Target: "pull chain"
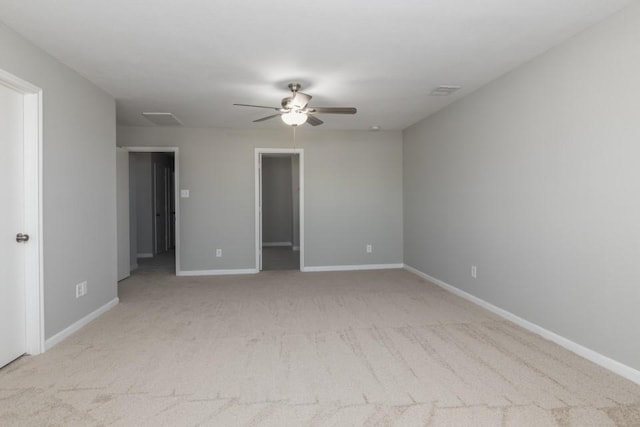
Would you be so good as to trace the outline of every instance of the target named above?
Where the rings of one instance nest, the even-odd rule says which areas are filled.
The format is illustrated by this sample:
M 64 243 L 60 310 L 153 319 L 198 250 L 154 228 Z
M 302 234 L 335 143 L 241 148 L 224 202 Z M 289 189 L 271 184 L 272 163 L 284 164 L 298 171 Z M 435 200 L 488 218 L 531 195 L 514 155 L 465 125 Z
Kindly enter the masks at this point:
M 293 128 L 293 147 L 295 150 L 296 146 L 296 130 L 297 126 L 292 126 Z

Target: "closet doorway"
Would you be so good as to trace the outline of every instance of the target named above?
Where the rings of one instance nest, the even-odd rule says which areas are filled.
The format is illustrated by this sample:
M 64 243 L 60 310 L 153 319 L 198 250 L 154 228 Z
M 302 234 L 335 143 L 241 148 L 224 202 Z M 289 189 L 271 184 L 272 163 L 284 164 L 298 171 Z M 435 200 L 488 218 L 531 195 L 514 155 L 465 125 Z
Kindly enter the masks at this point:
M 256 149 L 256 266 L 259 271 L 268 270 L 302 270 L 304 264 L 303 213 L 303 203 L 304 197 L 303 184 L 303 154 L 301 149 Z

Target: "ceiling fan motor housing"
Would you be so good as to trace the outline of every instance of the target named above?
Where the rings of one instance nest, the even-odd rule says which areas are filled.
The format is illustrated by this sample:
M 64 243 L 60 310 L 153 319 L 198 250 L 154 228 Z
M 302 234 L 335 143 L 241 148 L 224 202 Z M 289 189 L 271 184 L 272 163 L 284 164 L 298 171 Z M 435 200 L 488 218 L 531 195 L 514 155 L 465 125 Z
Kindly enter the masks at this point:
M 286 97 L 282 99 L 281 104 L 283 109 L 287 109 L 288 110 L 292 108 L 293 107 L 292 105 L 293 97 Z

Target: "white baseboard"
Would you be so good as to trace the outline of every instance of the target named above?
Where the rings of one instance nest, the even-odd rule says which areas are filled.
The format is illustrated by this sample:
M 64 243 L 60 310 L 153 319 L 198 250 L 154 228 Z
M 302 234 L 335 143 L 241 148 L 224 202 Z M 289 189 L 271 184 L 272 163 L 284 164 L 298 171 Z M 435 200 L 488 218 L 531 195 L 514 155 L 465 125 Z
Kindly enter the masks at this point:
M 119 303 L 119 299 L 117 297 L 74 323 L 45 341 L 45 351 L 50 349 L 82 328 L 115 306 Z
M 262 245 L 264 247 L 289 247 L 293 245 L 293 243 L 291 242 L 263 242 Z
M 137 256 L 137 258 L 152 258 L 154 257 L 153 253 L 138 253 Z
M 640 385 L 640 371 L 628 366 L 572 341 L 566 338 L 494 305 L 481 299 L 418 270 L 405 264 L 405 269 L 427 280 L 452 293 L 486 309 L 501 317 L 514 323 L 548 340 L 553 342 L 582 357 Z
M 202 276 L 225 275 L 232 275 L 255 274 L 259 273 L 257 269 L 253 268 L 254 269 L 230 269 L 208 270 L 182 270 L 177 272 L 176 276 Z
M 306 272 L 318 272 L 341 271 L 349 271 L 370 270 L 393 269 L 400 269 L 404 267 L 404 264 L 383 264 L 361 265 L 351 265 L 329 266 L 311 266 L 303 267 L 301 271 Z

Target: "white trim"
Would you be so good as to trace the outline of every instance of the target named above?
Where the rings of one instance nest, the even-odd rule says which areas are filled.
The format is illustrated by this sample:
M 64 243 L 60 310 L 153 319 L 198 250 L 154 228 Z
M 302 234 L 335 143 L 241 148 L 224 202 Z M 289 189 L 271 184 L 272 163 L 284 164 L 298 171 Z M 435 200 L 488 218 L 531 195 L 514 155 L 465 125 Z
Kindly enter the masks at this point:
M 153 258 L 154 256 L 154 254 L 152 253 L 139 253 L 135 256 L 138 258 Z
M 300 246 L 293 246 L 292 249 L 294 251 L 300 251 Z
M 299 248 L 300 254 L 299 258 L 300 266 L 300 271 L 305 271 L 304 262 L 304 179 L 304 149 L 274 148 L 255 148 L 254 152 L 255 198 L 254 206 L 255 224 L 255 247 L 256 269 L 259 273 L 261 269 L 261 227 L 260 222 L 261 218 L 260 207 L 260 199 L 261 185 L 260 176 L 261 160 L 262 154 L 299 154 Z
M 175 224 L 174 228 L 175 236 L 175 266 L 176 276 L 180 269 L 181 255 L 180 232 L 180 188 L 179 184 L 180 180 L 179 165 L 179 147 L 150 147 L 133 146 L 129 147 L 121 147 L 130 152 L 174 152 L 174 195 L 175 217 Z M 138 257 L 147 258 L 143 256 L 139 256 L 142 254 L 138 254 Z
M 0 69 L 0 84 L 6 85 L 23 94 L 24 101 L 23 120 L 23 132 L 25 215 L 25 233 L 29 235 L 29 241 L 26 245 L 25 274 L 25 313 L 26 353 L 33 355 L 39 354 L 45 351 L 44 330 L 44 296 L 43 289 L 44 285 L 43 246 L 43 197 L 42 192 L 43 184 L 42 169 L 43 135 L 43 96 L 42 89 L 12 74 Z
M 262 245 L 264 247 L 292 247 L 292 242 L 263 242 Z
M 45 346 L 47 351 L 64 340 L 91 322 L 114 307 L 119 303 L 119 299 L 117 297 L 82 318 L 63 330 L 46 340 Z
M 404 266 L 404 264 L 400 263 L 398 264 L 382 264 L 360 265 L 351 265 L 329 266 L 313 266 L 305 267 L 300 271 L 307 272 L 318 272 L 341 271 L 352 271 L 371 270 L 394 269 L 402 269 Z
M 255 274 L 259 272 L 257 269 L 220 269 L 216 270 L 191 270 L 179 271 L 176 276 L 206 276 L 229 275 L 236 275 Z
M 640 384 L 640 371 L 628 366 L 572 341 L 564 337 L 492 304 L 484 300 L 428 275 L 413 267 L 405 265 L 406 270 L 429 281 L 446 290 L 475 304 L 486 309 L 499 316 L 514 323 L 519 326 L 545 338 L 586 359 L 638 384 Z

